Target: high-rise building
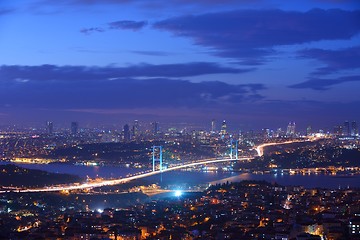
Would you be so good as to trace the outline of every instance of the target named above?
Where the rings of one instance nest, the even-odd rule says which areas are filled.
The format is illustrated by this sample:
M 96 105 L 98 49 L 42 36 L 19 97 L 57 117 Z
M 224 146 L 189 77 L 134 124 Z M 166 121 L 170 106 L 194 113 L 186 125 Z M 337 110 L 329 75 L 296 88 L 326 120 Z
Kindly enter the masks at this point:
M 223 136 L 226 135 L 227 131 L 227 125 L 225 120 L 222 122 L 220 134 Z
M 239 129 L 239 135 L 238 140 L 241 144 L 244 140 L 244 135 L 242 131 L 240 130 Z
M 295 134 L 296 126 L 295 122 L 289 122 L 288 127 L 287 125 L 287 130 L 286 135 L 289 136 L 294 136 Z
M 351 124 L 351 136 L 357 136 L 358 134 L 357 122 L 355 121 L 354 120 Z
M 140 121 L 136 120 L 134 122 L 134 130 L 135 132 L 134 133 L 136 137 L 139 133 L 139 122 Z
M 76 135 L 78 132 L 78 122 L 71 122 L 71 134 Z
M 271 132 L 269 128 L 263 128 L 262 131 L 263 138 L 270 138 L 271 136 Z
M 351 134 L 350 126 L 350 122 L 348 121 L 346 121 L 344 122 L 343 135 L 348 136 L 352 135 Z
M 216 129 L 216 124 L 215 119 L 212 119 L 211 124 L 211 133 L 215 133 Z
M 284 136 L 284 132 L 283 132 L 282 128 L 278 128 L 275 133 L 275 137 L 283 137 Z
M 132 128 L 132 137 L 135 138 L 139 135 L 139 123 L 137 119 L 136 121 L 135 119 L 134 124 Z
M 343 126 L 339 125 L 338 125 L 334 127 L 334 134 L 338 136 L 344 135 L 343 134 Z
M 130 141 L 130 129 L 128 124 L 125 124 L 123 128 L 123 134 L 125 143 L 126 142 Z
M 153 131 L 154 135 L 157 135 L 159 132 L 159 123 L 158 122 L 154 122 L 153 125 Z
M 308 136 L 312 134 L 312 127 L 310 126 L 308 126 L 306 130 L 307 137 Z
M 47 134 L 52 135 L 53 133 L 53 122 L 49 121 L 46 123 L 47 130 Z
M 131 135 L 132 139 L 135 139 L 137 135 L 137 132 L 135 126 L 133 125 L 131 129 Z

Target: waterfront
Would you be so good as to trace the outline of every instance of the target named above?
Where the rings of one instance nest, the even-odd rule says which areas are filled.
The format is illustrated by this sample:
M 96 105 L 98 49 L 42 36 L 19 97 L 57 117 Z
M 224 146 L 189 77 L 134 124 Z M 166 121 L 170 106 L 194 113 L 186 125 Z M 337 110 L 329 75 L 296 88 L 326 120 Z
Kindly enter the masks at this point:
M 314 188 L 314 187 L 335 189 L 351 187 L 352 188 L 360 188 L 360 175 L 348 176 L 341 176 L 324 174 L 296 175 L 267 173 L 265 174 L 241 173 L 237 172 L 209 172 L 187 171 L 173 171 L 145 178 L 146 182 L 151 183 L 165 183 L 169 185 L 188 186 L 208 183 L 212 184 L 230 182 L 238 182 L 244 180 L 264 180 L 273 183 L 277 183 L 281 185 L 288 185 L 303 186 L 307 188 Z M 123 177 L 127 175 L 145 170 L 146 169 L 137 169 L 118 166 L 83 166 L 58 163 L 52 164 L 14 164 L 26 168 L 42 170 L 57 173 L 65 173 L 77 175 L 84 178 L 87 176 L 91 178 L 101 177 L 104 178 L 116 178 Z M 3 162 L 0 164 L 9 164 Z

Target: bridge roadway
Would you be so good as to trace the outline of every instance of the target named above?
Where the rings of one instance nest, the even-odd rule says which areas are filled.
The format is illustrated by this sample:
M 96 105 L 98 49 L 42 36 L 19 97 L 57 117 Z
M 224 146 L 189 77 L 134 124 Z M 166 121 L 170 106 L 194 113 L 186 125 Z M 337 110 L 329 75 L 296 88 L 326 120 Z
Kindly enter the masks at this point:
M 144 173 L 137 175 L 118 179 L 110 180 L 103 180 L 95 182 L 78 184 L 65 185 L 57 186 L 53 186 L 41 188 L 36 188 L 8 190 L 0 191 L 0 193 L 13 192 L 20 192 L 24 193 L 33 192 L 50 192 L 63 191 L 76 190 L 92 188 L 107 186 L 116 185 L 131 181 L 137 179 L 143 178 L 155 175 L 160 173 L 167 172 L 184 168 L 196 166 L 205 164 L 222 162 L 231 161 L 237 161 L 254 159 L 251 157 L 242 157 L 244 158 L 233 159 L 227 158 L 217 159 L 211 158 L 213 159 L 206 159 L 199 161 L 181 165 L 176 166 L 164 169 L 162 171 L 158 170 Z
M 0 193 L 13 192 L 20 192 L 24 193 L 29 192 L 49 192 L 64 191 L 86 189 L 107 186 L 116 185 L 120 184 L 134 180 L 143 178 L 155 175 L 163 172 L 167 172 L 180 169 L 185 168 L 212 163 L 224 162 L 229 161 L 239 161 L 250 160 L 255 157 L 241 157 L 237 159 L 227 158 L 216 159 L 216 158 L 206 159 L 172 167 L 161 170 L 163 171 L 158 170 L 149 172 L 142 173 L 137 175 L 128 177 L 111 180 L 103 180 L 94 182 L 86 183 L 76 183 L 68 185 L 64 185 L 52 186 L 40 188 L 18 189 L 6 190 L 0 191 Z M 255 148 L 254 148 L 257 152 L 258 156 L 263 156 L 263 148 L 269 146 L 277 145 L 288 144 L 296 142 L 300 142 L 309 141 L 308 139 L 302 141 L 294 140 L 285 142 L 273 143 L 266 143 L 259 145 Z

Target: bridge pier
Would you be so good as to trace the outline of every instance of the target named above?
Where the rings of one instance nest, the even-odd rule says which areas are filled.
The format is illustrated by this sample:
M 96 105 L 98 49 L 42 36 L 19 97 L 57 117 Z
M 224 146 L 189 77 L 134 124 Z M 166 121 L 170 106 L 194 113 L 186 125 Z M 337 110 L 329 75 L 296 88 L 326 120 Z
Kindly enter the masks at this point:
M 153 166 L 153 171 L 155 171 L 155 162 L 159 161 L 159 167 L 161 173 L 163 170 L 163 166 L 162 168 L 163 163 L 162 148 L 162 146 L 153 146 L 152 156 Z M 156 157 L 157 153 L 156 155 L 157 150 L 156 152 L 157 148 L 159 153 L 158 157 Z
M 231 159 L 233 159 L 234 155 L 235 157 L 235 159 L 238 160 L 238 141 L 236 140 L 231 139 L 230 142 L 230 154 L 229 154 Z

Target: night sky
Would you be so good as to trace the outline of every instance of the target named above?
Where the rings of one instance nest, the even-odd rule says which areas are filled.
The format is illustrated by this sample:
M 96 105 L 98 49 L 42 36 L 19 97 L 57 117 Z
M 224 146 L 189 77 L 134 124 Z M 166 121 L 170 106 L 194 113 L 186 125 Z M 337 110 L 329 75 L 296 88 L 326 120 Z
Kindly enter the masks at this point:
M 0 0 L 0 125 L 12 123 L 42 124 L 49 120 L 58 123 L 77 121 L 82 125 L 105 123 L 126 123 L 134 120 L 168 122 L 191 122 L 210 126 L 211 119 L 226 120 L 234 128 L 248 129 L 285 127 L 289 121 L 295 121 L 301 129 L 311 124 L 314 128 L 332 127 L 345 121 L 360 121 L 360 2 L 356 0 L 296 0 L 290 1 L 274 0 L 38 0 Z

